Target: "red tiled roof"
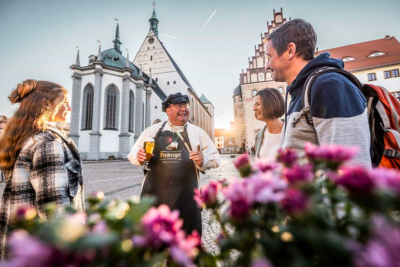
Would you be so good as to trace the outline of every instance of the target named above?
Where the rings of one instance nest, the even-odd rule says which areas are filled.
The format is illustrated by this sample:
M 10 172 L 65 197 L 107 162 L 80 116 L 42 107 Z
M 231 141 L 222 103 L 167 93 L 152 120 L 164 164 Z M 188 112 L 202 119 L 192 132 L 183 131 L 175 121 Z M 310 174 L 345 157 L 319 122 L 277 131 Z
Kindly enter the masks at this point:
M 347 57 L 351 57 L 356 58 L 353 60 L 345 61 L 345 69 L 349 71 L 354 71 L 373 68 L 380 67 L 397 64 L 400 64 L 400 44 L 395 37 L 384 37 L 386 38 L 361 43 L 353 44 L 341 47 L 323 50 L 316 53 L 318 55 L 324 52 L 329 52 L 332 58 L 336 58 L 343 59 Z M 370 57 L 369 56 L 376 52 L 385 53 L 385 55 Z

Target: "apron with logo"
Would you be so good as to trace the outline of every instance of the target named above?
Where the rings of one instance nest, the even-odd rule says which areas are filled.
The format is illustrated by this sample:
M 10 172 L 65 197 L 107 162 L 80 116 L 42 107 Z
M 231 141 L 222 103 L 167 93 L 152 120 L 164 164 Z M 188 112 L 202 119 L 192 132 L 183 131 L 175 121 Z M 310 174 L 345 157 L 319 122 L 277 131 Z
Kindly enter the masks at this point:
M 182 140 L 170 131 L 162 131 L 166 123 L 165 121 L 155 136 L 155 145 L 152 157 L 148 166 L 149 170 L 146 174 L 142 189 L 141 196 L 149 195 L 153 195 L 157 197 L 157 201 L 156 205 L 166 204 L 172 210 L 179 210 L 181 219 L 183 219 L 183 229 L 187 234 L 191 234 L 194 229 L 201 235 L 202 230 L 201 219 L 201 211 L 194 199 L 194 189 L 198 187 L 196 169 L 194 163 L 189 157 L 189 152 L 186 148 Z M 191 149 L 187 131 L 187 125 L 185 125 L 183 135 L 185 141 Z M 172 150 L 169 146 L 174 140 L 174 136 L 177 143 L 178 141 L 178 146 L 176 150 Z

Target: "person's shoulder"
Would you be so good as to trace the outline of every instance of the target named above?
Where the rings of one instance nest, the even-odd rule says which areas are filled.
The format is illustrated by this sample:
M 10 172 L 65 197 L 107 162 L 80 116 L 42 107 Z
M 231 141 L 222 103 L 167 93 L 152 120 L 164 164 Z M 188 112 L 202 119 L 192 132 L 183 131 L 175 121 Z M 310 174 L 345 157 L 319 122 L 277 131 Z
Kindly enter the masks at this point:
M 354 84 L 344 75 L 340 73 L 330 72 L 332 73 L 327 73 L 323 74 L 318 77 L 317 78 L 313 84 L 312 89 L 315 89 L 322 86 L 325 88 L 328 87 L 333 87 L 337 89 L 343 89 L 348 87 L 357 88 L 355 84 Z
M 41 132 L 27 139 L 24 144 L 22 150 L 33 150 L 47 142 L 50 142 L 55 140 L 54 136 L 49 132 L 47 131 L 43 131 L 45 132 Z

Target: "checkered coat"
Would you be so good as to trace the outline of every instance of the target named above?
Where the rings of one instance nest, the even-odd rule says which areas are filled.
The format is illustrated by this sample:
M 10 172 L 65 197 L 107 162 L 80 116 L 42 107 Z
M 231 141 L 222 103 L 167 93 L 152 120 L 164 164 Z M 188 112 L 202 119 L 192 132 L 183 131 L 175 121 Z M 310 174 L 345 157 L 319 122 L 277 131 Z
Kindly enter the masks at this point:
M 6 240 L 12 230 L 9 224 L 13 215 L 19 207 L 30 205 L 36 208 L 39 217 L 45 221 L 48 217 L 45 208 L 46 204 L 51 203 L 56 203 L 58 207 L 56 216 L 62 212 L 64 206 L 72 205 L 79 210 L 84 210 L 84 189 L 83 184 L 81 159 L 76 146 L 72 140 L 67 137 L 56 128 L 51 127 L 46 131 L 35 136 L 27 141 L 21 150 L 12 171 L 5 171 L 6 185 L 0 208 L 0 253 L 1 259 L 8 258 L 8 254 L 5 250 Z

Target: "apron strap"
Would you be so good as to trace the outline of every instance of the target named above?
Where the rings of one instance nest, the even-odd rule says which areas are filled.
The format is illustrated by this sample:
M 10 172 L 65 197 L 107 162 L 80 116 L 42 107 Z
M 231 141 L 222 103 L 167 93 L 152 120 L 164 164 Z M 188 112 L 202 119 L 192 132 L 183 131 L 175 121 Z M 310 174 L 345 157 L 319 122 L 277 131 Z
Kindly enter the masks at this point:
M 187 123 L 184 127 L 183 135 L 184 139 L 184 140 L 188 145 L 191 151 L 193 151 L 193 150 L 190 143 L 188 136 L 187 127 Z
M 155 139 L 157 139 L 162 131 L 167 122 L 166 120 L 159 129 L 156 134 L 154 138 Z

